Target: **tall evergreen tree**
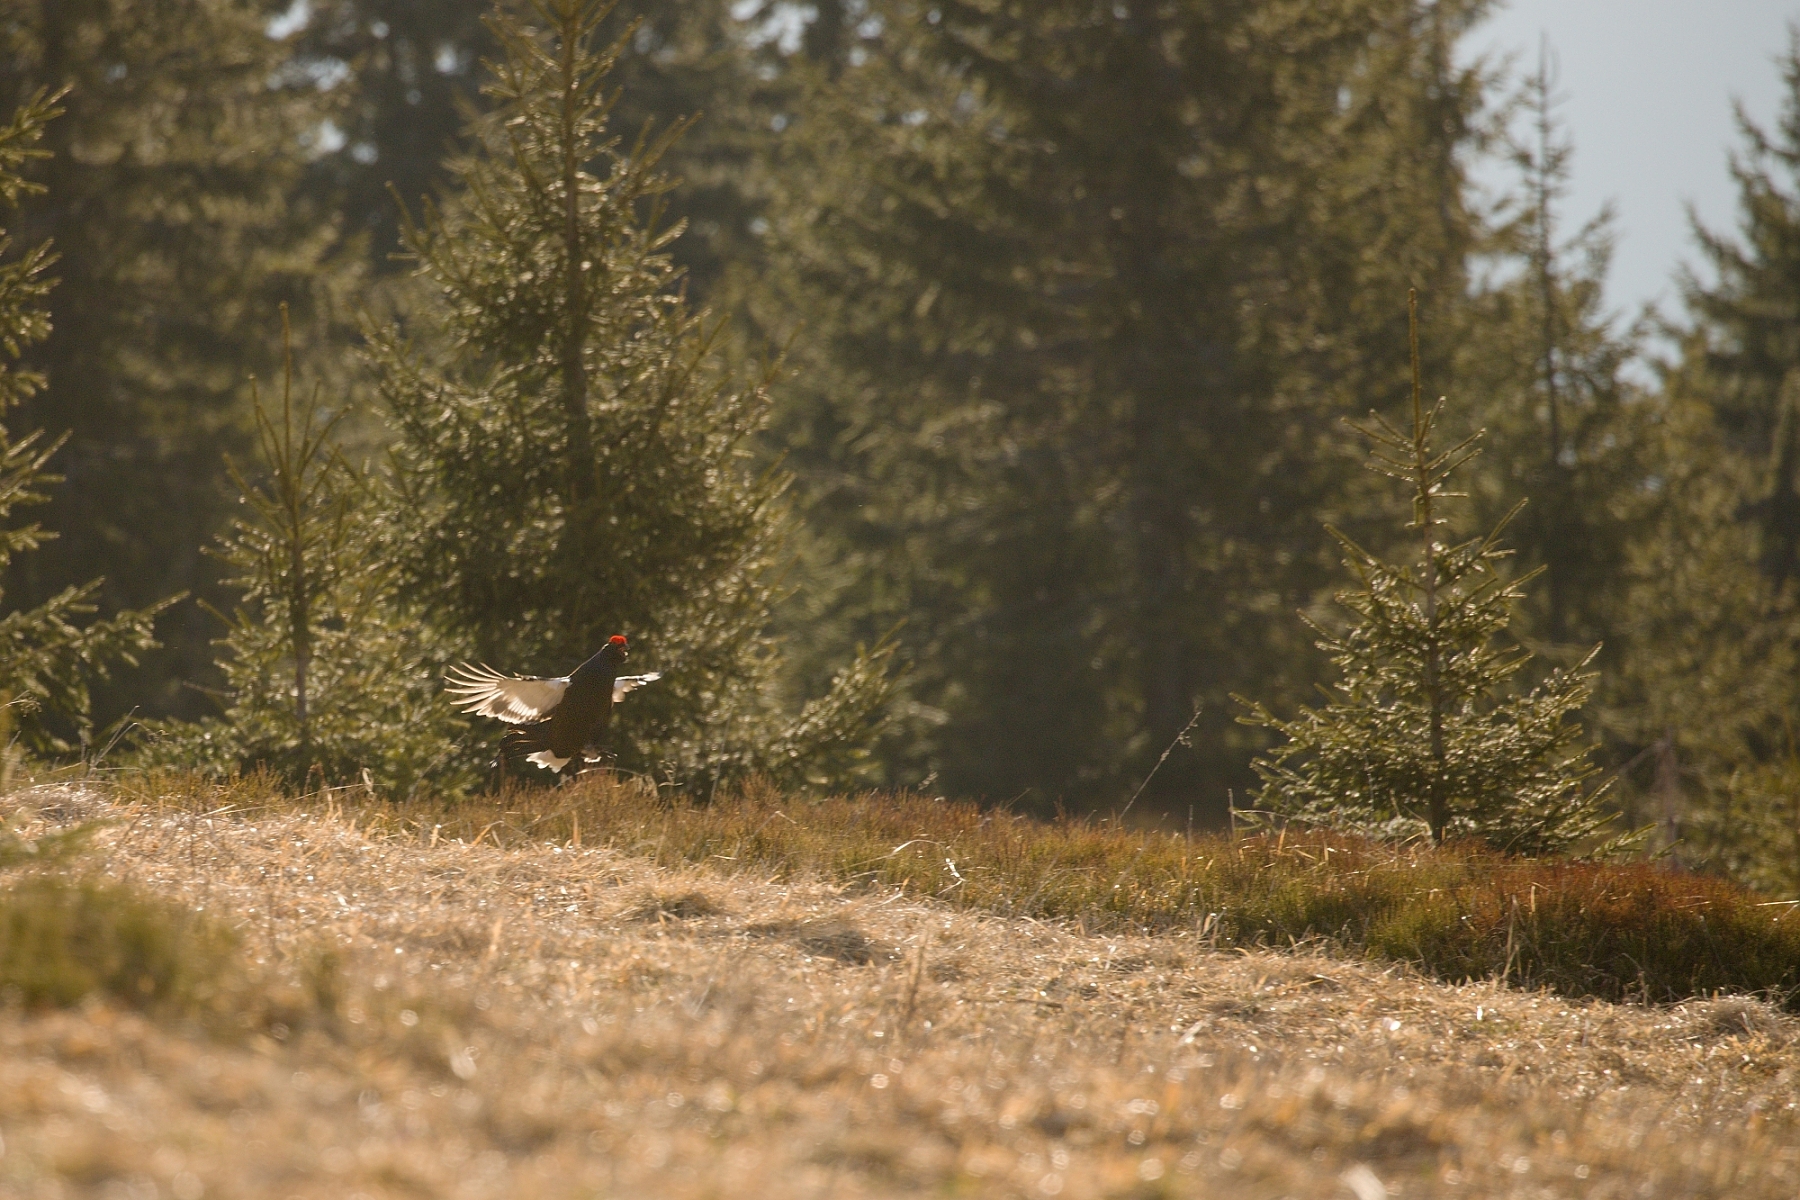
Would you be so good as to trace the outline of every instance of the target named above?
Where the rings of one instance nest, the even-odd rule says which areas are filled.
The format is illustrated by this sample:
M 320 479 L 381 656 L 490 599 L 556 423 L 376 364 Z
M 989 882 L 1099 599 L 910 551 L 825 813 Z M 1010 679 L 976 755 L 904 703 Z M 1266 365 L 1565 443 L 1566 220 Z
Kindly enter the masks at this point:
M 1631 540 L 1643 531 L 1661 500 L 1647 484 L 1654 471 L 1649 459 L 1662 407 L 1623 374 L 1637 352 L 1637 331 L 1620 329 L 1604 308 L 1604 285 L 1612 248 L 1612 213 L 1606 209 L 1567 238 L 1558 229 L 1574 151 L 1559 126 L 1553 62 L 1547 47 L 1522 96 L 1526 130 L 1509 145 L 1522 182 L 1493 230 L 1488 254 L 1514 270 L 1474 290 L 1454 366 L 1458 388 L 1479 398 L 1466 406 L 1466 428 L 1484 428 L 1488 449 L 1472 470 L 1478 520 L 1492 524 L 1526 497 L 1532 499 L 1512 528 L 1524 564 L 1544 567 L 1544 585 L 1521 609 L 1524 635 L 1578 657 L 1598 642 L 1610 643 L 1633 619 L 1620 605 L 1619 578 L 1626 570 Z
M 682 127 L 649 130 L 629 142 L 612 131 L 608 75 L 629 42 L 602 40 L 612 5 L 598 0 L 539 0 L 521 13 L 500 12 L 490 26 L 502 49 L 488 87 L 493 113 L 475 127 L 476 150 L 456 167 L 464 192 L 441 209 L 431 205 L 407 239 L 440 303 L 374 335 L 374 366 L 398 436 L 393 521 L 411 592 L 458 646 L 486 661 L 545 672 L 568 668 L 619 631 L 668 677 L 634 706 L 620 761 L 642 771 L 835 771 L 856 754 L 886 693 L 878 656 L 860 656 L 824 697 L 789 719 L 770 708 L 776 648 L 764 635 L 781 526 L 782 478 L 748 459 L 769 404 L 763 385 L 740 386 L 719 368 L 714 326 L 688 308 L 667 250 L 679 230 L 664 226 L 662 157 Z M 407 331 L 434 339 L 428 355 Z
M 1800 894 L 1800 870 L 1789 855 L 1793 806 L 1792 735 L 1800 707 L 1800 592 L 1794 585 L 1800 517 L 1794 410 L 1800 402 L 1800 31 L 1781 62 L 1788 93 L 1775 131 L 1766 131 L 1740 114 L 1742 146 L 1732 159 L 1741 213 L 1735 234 L 1695 227 L 1700 246 L 1717 279 L 1710 284 L 1690 275 L 1683 288 L 1693 323 L 1683 332 L 1680 357 L 1663 379 L 1664 428 L 1653 480 L 1665 497 L 1655 535 L 1636 549 L 1628 599 L 1640 616 L 1630 668 L 1637 676 L 1639 739 L 1663 759 L 1653 803 L 1685 861 L 1731 872 L 1788 894 Z
M 1757 527 L 1746 516 L 1745 496 L 1755 494 L 1759 475 L 1732 453 L 1707 401 L 1708 391 L 1684 368 L 1667 377 L 1658 405 L 1662 418 L 1647 449 L 1655 501 L 1650 520 L 1634 535 L 1618 588 L 1620 610 L 1633 618 L 1615 637 L 1617 685 L 1608 688 L 1601 713 L 1612 739 L 1637 760 L 1624 799 L 1631 817 L 1655 819 L 1663 842 L 1683 862 L 1769 883 L 1770 851 L 1787 843 L 1770 836 L 1761 815 L 1788 807 L 1783 794 L 1757 794 L 1756 787 L 1780 777 L 1767 769 L 1783 756 L 1800 659 L 1800 624 L 1791 606 L 1772 603 L 1768 579 L 1759 567 Z
M 1788 93 L 1775 131 L 1766 131 L 1739 111 L 1739 128 L 1745 145 L 1730 161 L 1739 192 L 1740 222 L 1736 237 L 1695 225 L 1701 248 L 1718 281 L 1710 286 L 1690 276 L 1683 291 L 1704 339 L 1693 344 L 1718 425 L 1729 446 L 1759 468 L 1759 494 L 1750 499 L 1763 567 L 1778 592 L 1800 571 L 1800 458 L 1794 449 L 1798 423 L 1789 400 L 1800 400 L 1800 32 L 1798 28 L 1782 65 Z
M 219 468 L 221 450 L 241 446 L 250 429 L 242 385 L 246 373 L 270 374 L 275 362 L 265 330 L 281 300 L 292 304 L 302 354 L 322 343 L 340 278 L 320 258 L 333 236 L 328 215 L 298 200 L 303 135 L 321 120 L 321 95 L 311 81 L 283 76 L 285 49 L 265 33 L 268 5 L 254 0 L 0 0 L 0 105 L 14 105 L 37 89 L 68 87 L 67 114 L 48 129 L 46 146 L 55 153 L 30 172 L 44 190 L 26 200 L 20 226 L 31 240 L 54 239 L 61 283 L 50 299 L 54 329 L 28 353 L 28 364 L 49 382 L 21 411 L 28 424 L 70 432 L 46 519 L 64 536 L 14 567 L 7 585 L 37 602 L 103 572 L 102 603 L 138 607 L 182 588 L 220 600 L 215 570 L 199 550 L 224 523 L 230 498 Z M 179 683 L 211 674 L 210 618 L 188 605 L 164 621 L 168 648 L 105 699 L 113 709 L 184 710 L 204 701 Z
M 465 148 L 461 135 L 468 108 L 479 104 L 480 60 L 494 51 L 481 18 L 492 0 L 316 0 L 293 10 L 290 49 L 294 73 L 315 80 L 335 101 L 329 124 L 318 131 L 318 154 L 309 168 L 309 187 L 343 213 L 342 237 L 363 239 L 371 269 L 383 273 L 399 269 L 400 225 L 392 194 L 396 191 L 410 202 L 435 193 L 448 179 L 446 162 L 454 152 Z
M 344 214 L 344 235 L 364 237 L 371 269 L 383 273 L 401 269 L 399 215 L 391 199 L 396 191 L 409 205 L 455 184 L 451 159 L 473 147 L 464 132 L 469 115 L 487 105 L 480 88 L 483 60 L 502 52 L 482 19 L 494 0 L 318 0 L 306 6 L 292 46 L 297 73 L 319 81 L 335 97 L 331 145 L 312 166 L 311 189 Z M 669 199 L 672 220 L 687 222 L 687 234 L 669 250 L 685 271 L 695 298 L 708 297 L 726 259 L 736 259 L 754 244 L 747 227 L 753 217 L 758 138 L 769 134 L 753 95 L 768 85 L 756 77 L 757 55 L 745 39 L 750 27 L 734 18 L 731 0 L 642 0 L 616 9 L 604 19 L 600 35 L 607 42 L 630 30 L 613 74 L 616 126 L 636 130 L 650 120 L 662 127 L 705 113 L 706 122 L 667 149 L 663 166 L 684 183 Z
M 758 311 L 775 334 L 804 319 L 797 401 L 782 414 L 781 433 L 825 537 L 819 574 L 841 588 L 820 624 L 865 636 L 904 616 L 919 642 L 912 708 L 925 729 L 889 760 L 897 778 L 932 774 L 960 792 L 1099 800 L 1120 795 L 1202 701 L 1201 755 L 1158 781 L 1221 802 L 1248 745 L 1227 717 L 1226 691 L 1273 678 L 1298 690 L 1312 651 L 1272 616 L 1307 601 L 1328 575 L 1330 556 L 1316 523 L 1362 489 L 1329 433 L 1335 416 L 1362 408 L 1394 373 L 1395 319 L 1366 300 L 1414 283 L 1452 309 L 1472 236 L 1456 155 L 1469 139 L 1481 81 L 1450 66 L 1450 49 L 1479 4 L 1352 0 L 1329 4 L 1187 0 L 1173 4 L 949 2 L 867 5 L 843 56 L 818 66 L 784 141 L 769 218 L 774 287 Z
M 47 712 L 84 741 L 89 730 L 91 680 L 118 662 L 130 664 L 155 645 L 152 623 L 167 601 L 141 612 L 123 612 L 101 621 L 89 621 L 101 580 L 66 587 L 35 607 L 9 609 L 0 620 L 0 727 L 10 734 L 23 730 L 33 748 L 52 751 L 71 748 L 43 718 Z M 0 228 L 0 416 L 6 416 L 44 387 L 43 374 L 20 366 L 17 360 L 27 348 L 49 336 L 52 327 L 45 305 L 55 283 L 47 273 L 56 258 L 47 241 L 15 250 L 8 232 Z M 23 167 L 48 153 L 38 146 L 47 124 L 60 114 L 54 97 L 42 92 L 28 98 L 0 129 L 0 204 L 9 209 L 38 188 L 21 175 Z M 63 442 L 44 440 L 41 430 L 16 438 L 0 424 L 0 521 L 10 516 L 13 508 L 44 503 L 46 486 L 58 481 L 46 468 Z M 0 568 L 56 537 L 36 524 L 0 530 Z

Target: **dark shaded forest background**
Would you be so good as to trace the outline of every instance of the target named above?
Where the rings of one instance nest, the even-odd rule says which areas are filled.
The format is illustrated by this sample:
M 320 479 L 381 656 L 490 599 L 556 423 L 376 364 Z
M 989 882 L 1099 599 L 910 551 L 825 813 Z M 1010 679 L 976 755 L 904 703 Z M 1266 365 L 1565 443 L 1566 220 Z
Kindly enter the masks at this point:
M 1800 56 L 1783 58 L 1790 99 L 1775 129 L 1744 123 L 1731 160 L 1742 198 L 1736 229 L 1698 230 L 1681 313 L 1640 319 L 1603 309 L 1609 225 L 1568 228 L 1559 206 L 1575 158 L 1557 122 L 1555 82 L 1533 63 L 1457 65 L 1486 5 L 1470 0 L 817 0 L 639 0 L 606 18 L 623 42 L 608 127 L 625 142 L 697 118 L 662 158 L 674 269 L 661 284 L 722 323 L 709 351 L 743 373 L 780 359 L 752 445 L 758 470 L 787 474 L 773 622 L 758 632 L 784 695 L 815 696 L 859 645 L 894 648 L 879 744 L 842 779 L 1090 811 L 1121 804 L 1199 709 L 1188 743 L 1162 766 L 1140 807 L 1212 824 L 1245 792 L 1265 732 L 1238 724 L 1234 692 L 1292 711 L 1329 673 L 1296 609 L 1329 621 L 1331 593 L 1348 582 L 1327 523 L 1378 551 L 1401 537 L 1402 499 L 1368 474 L 1342 418 L 1400 411 L 1408 396 L 1406 293 L 1421 297 L 1424 377 L 1460 431 L 1488 430 L 1464 514 L 1472 531 L 1530 498 L 1509 534 L 1520 569 L 1543 566 L 1516 631 L 1544 665 L 1570 665 L 1603 643 L 1588 721 L 1624 815 L 1688 863 L 1730 872 L 1784 895 L 1800 885 Z M 397 409 L 376 402 L 380 327 L 418 333 L 435 282 L 402 252 L 403 213 L 452 196 L 489 104 L 481 62 L 499 53 L 477 0 L 0 0 L 0 109 L 69 85 L 10 233 L 15 249 L 54 241 L 53 333 L 24 356 L 47 381 L 8 424 L 70 434 L 42 523 L 59 536 L 10 568 L 8 603 L 27 606 L 101 575 L 103 612 L 190 594 L 158 619 L 162 647 L 97 689 L 93 723 L 196 719 L 218 711 L 220 617 L 236 603 L 227 566 L 208 555 L 241 507 L 223 456 L 250 461 L 256 437 L 248 378 L 280 379 L 284 303 L 298 373 L 323 389 L 345 458 L 381 470 Z M 1508 195 L 1479 194 L 1471 170 L 1493 157 L 1513 165 Z M 573 660 L 495 664 L 565 670 Z

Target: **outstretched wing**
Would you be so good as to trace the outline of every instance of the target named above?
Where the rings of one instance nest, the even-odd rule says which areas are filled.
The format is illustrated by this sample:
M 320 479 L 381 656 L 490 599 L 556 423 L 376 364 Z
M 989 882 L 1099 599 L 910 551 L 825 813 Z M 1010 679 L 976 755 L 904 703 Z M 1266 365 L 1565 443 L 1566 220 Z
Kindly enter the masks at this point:
M 475 666 L 465 663 L 451 668 L 446 674 L 446 689 L 453 697 L 461 711 L 494 718 L 513 724 L 533 723 L 547 718 L 561 701 L 569 685 L 569 678 L 524 677 L 504 675 L 484 665 Z
M 662 672 L 653 672 L 635 676 L 620 676 L 615 679 L 613 690 L 613 700 L 616 704 L 631 692 L 662 677 Z

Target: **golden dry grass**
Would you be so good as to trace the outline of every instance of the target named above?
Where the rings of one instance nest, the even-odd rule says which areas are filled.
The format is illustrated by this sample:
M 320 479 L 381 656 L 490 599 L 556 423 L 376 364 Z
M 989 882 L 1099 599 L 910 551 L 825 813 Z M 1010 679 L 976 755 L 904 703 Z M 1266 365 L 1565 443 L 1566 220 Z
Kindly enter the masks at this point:
M 886 887 L 1008 916 L 1072 921 L 1087 931 L 1202 930 L 1211 944 L 1251 948 L 1318 943 L 1412 964 L 1447 982 L 1502 977 L 1574 996 L 1674 1001 L 1723 992 L 1756 992 L 1800 1004 L 1800 903 L 1772 901 L 1725 880 L 1682 873 L 1647 863 L 1603 863 L 1501 856 L 1480 847 L 1381 843 L 1324 830 L 1241 837 L 1139 828 L 1092 819 L 1037 820 L 1015 813 L 908 792 L 799 797 L 758 781 L 697 798 L 598 770 L 565 787 L 508 786 L 498 793 L 463 799 L 424 796 L 370 807 L 367 817 L 385 829 L 413 830 L 501 845 L 552 840 L 604 845 L 669 867 L 725 863 L 778 878 L 821 878 L 878 890 Z M 256 776 L 214 782 L 192 774 L 133 777 L 125 786 L 145 800 L 206 810 L 226 805 L 290 808 L 367 795 L 359 788 L 294 797 Z
M 203 812 L 68 787 L 21 795 L 45 827 L 106 816 L 90 861 L 108 876 L 180 901 L 237 927 L 249 969 L 275 991 L 314 993 L 314 1009 L 248 1033 L 158 1022 L 106 1003 L 50 1012 L 0 1011 L 0 1196 L 356 1197 L 1322 1196 L 1784 1197 L 1800 1194 L 1800 1025 L 1766 1003 L 1733 997 L 1659 1008 L 1576 1001 L 1484 983 L 1444 986 L 1404 968 L 1304 952 L 1217 951 L 1192 929 L 1145 937 L 962 909 L 893 888 L 759 874 L 738 865 L 660 867 L 644 855 L 548 840 L 469 841 L 371 819 L 381 808 Z

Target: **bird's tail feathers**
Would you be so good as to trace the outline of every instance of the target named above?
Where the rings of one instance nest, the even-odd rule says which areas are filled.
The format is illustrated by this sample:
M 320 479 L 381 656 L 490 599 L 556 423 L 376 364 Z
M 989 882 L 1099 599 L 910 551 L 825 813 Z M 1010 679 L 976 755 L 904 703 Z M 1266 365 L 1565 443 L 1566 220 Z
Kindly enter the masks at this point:
M 526 761 L 548 766 L 544 760 L 549 754 L 547 743 L 547 726 L 543 725 L 513 727 L 503 736 L 500 749 L 501 757 L 510 762 Z
M 509 730 L 501 742 L 501 757 L 510 762 L 524 761 L 555 772 L 561 772 L 571 760 L 567 757 L 558 755 L 547 745 L 548 723 L 536 725 L 516 727 Z M 582 755 L 582 766 L 588 760 Z

